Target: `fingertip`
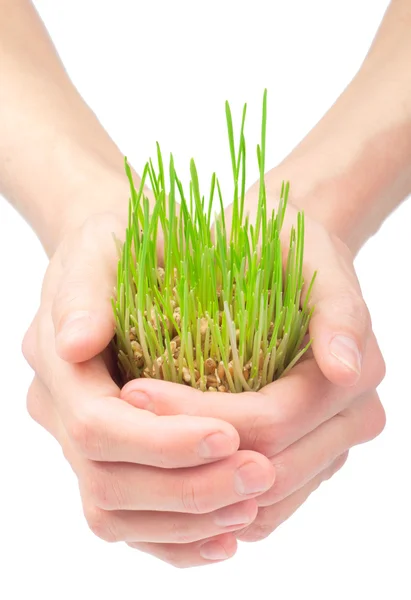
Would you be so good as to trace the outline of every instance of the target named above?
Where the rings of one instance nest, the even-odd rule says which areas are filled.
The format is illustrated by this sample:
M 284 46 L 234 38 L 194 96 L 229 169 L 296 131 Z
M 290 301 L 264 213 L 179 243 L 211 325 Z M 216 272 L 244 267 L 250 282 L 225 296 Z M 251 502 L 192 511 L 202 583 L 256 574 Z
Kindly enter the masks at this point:
M 210 538 L 205 542 L 203 542 L 199 548 L 200 557 L 208 561 L 219 561 L 226 560 L 233 557 L 236 553 L 238 548 L 238 544 L 235 535 L 231 533 L 227 533 L 214 538 Z
M 199 395 L 203 398 L 203 392 L 180 384 L 158 380 L 138 378 L 126 383 L 120 393 L 120 398 L 135 408 L 142 409 L 152 413 L 160 417 L 178 419 L 175 423 L 179 422 L 183 429 L 190 423 L 190 427 L 195 427 L 202 437 L 199 447 L 199 455 L 206 460 L 231 456 L 237 452 L 240 446 L 240 436 L 236 428 L 230 423 L 222 419 L 196 414 L 196 406 L 195 397 Z M 187 395 L 187 403 L 191 400 L 193 408 L 190 412 L 183 410 L 181 400 L 183 395 Z
M 325 367 L 320 367 L 324 375 L 331 383 L 340 387 L 352 387 L 356 385 L 360 379 L 360 375 L 343 366 L 330 364 Z
M 114 327 L 111 320 L 94 315 L 86 311 L 79 311 L 61 321 L 56 331 L 56 351 L 60 358 L 68 362 L 74 363 L 89 360 L 104 350 L 108 345 L 114 334 Z
M 136 408 L 146 410 L 151 412 L 155 412 L 155 406 L 153 402 L 148 394 L 141 390 L 135 389 L 129 384 L 134 382 L 128 382 L 122 389 L 120 393 L 120 398 L 122 399 Z
M 201 440 L 198 450 L 199 456 L 204 459 L 212 459 L 225 458 L 233 455 L 238 450 L 239 442 L 238 434 L 234 431 L 234 433 L 226 430 L 225 432 L 217 431 L 209 434 Z
M 121 390 L 120 397 L 124 400 L 137 407 L 147 409 L 147 404 L 151 404 L 149 409 L 158 414 L 190 414 L 189 408 L 191 404 L 193 411 L 193 415 L 198 407 L 198 401 L 203 400 L 205 394 L 201 391 L 185 385 L 162 380 L 142 378 L 136 378 L 125 384 Z M 184 406 L 184 411 L 180 409 Z
M 324 376 L 333 384 L 342 387 L 351 387 L 357 384 L 361 376 L 362 365 L 359 352 L 357 349 L 350 357 L 340 349 L 339 343 L 330 342 L 325 348 L 321 348 L 313 344 L 313 353 L 317 363 Z M 354 359 L 354 353 L 356 358 Z

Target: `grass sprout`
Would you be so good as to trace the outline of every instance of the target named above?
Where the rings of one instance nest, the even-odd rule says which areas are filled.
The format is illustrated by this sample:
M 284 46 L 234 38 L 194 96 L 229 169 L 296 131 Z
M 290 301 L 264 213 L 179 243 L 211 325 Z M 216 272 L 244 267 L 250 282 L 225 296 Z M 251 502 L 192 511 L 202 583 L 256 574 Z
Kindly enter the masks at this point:
M 239 138 L 236 147 L 230 106 L 226 102 L 226 116 L 233 180 L 233 207 L 231 223 L 226 222 L 221 186 L 214 172 L 207 195 L 202 195 L 195 161 L 190 160 L 190 185 L 185 189 L 177 174 L 173 155 L 165 167 L 160 147 L 157 143 L 157 167 L 150 159 L 145 166 L 140 185 L 136 190 L 126 158 L 125 169 L 130 185 L 128 223 L 124 244 L 120 244 L 116 292 L 112 302 L 116 324 L 114 344 L 123 383 L 139 377 L 160 379 L 187 385 L 205 391 L 231 392 L 256 391 L 287 373 L 307 350 L 311 342 L 304 344 L 312 312 L 308 301 L 315 274 L 302 305 L 304 238 L 304 214 L 299 212 L 296 224 L 291 230 L 285 263 L 283 265 L 280 237 L 289 195 L 289 183 L 282 183 L 277 211 L 268 211 L 264 177 L 266 148 L 267 94 L 265 90 L 263 100 L 261 140 L 256 150 L 260 177 L 256 222 L 251 223 L 245 211 L 246 167 L 246 145 L 244 131 L 247 104 L 244 106 Z M 155 199 L 153 209 L 144 191 L 150 182 Z M 163 259 L 158 261 L 159 237 L 163 239 Z M 216 197 L 219 211 L 212 220 Z

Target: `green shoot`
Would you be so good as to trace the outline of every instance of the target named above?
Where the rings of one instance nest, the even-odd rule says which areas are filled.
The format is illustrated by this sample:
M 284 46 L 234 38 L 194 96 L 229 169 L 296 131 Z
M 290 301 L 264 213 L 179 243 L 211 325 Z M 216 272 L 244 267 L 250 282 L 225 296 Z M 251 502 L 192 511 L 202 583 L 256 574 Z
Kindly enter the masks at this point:
M 216 173 L 212 175 L 207 207 L 193 159 L 190 164 L 190 181 L 187 195 L 176 172 L 174 158 L 170 156 L 166 191 L 166 171 L 160 147 L 157 143 L 157 170 L 151 159 L 145 165 L 142 184 L 135 190 L 130 168 L 126 159 L 125 168 L 130 185 L 129 219 L 124 244 L 118 246 L 120 254 L 115 298 L 112 303 L 116 321 L 114 344 L 123 383 L 135 378 L 157 378 L 194 387 L 203 391 L 235 392 L 255 391 L 288 373 L 312 343 L 303 345 L 312 313 L 309 307 L 309 299 L 314 279 L 310 282 L 303 305 L 301 301 L 303 285 L 304 215 L 299 213 L 296 227 L 291 229 L 287 258 L 283 268 L 280 234 L 288 201 L 289 183 L 283 183 L 277 212 L 268 212 L 264 177 L 266 156 L 267 95 L 265 90 L 263 101 L 261 140 L 257 150 L 260 184 L 256 219 L 252 225 L 245 211 L 246 170 L 246 146 L 244 132 L 246 109 L 244 105 L 239 140 L 236 148 L 230 105 L 226 102 L 226 115 L 233 180 L 233 200 L 231 224 L 224 214 L 223 194 Z M 153 210 L 144 192 L 146 179 L 150 181 L 155 201 Z M 217 195 L 219 212 L 213 225 L 211 221 L 215 195 Z M 161 242 L 163 260 L 161 267 L 157 253 Z

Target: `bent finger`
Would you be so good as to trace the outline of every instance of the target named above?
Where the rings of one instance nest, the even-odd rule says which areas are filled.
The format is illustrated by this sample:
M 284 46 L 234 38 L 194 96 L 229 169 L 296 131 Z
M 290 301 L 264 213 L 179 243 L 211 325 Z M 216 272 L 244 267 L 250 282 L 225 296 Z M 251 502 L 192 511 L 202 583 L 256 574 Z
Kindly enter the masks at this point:
M 260 495 L 272 487 L 275 479 L 275 470 L 269 459 L 257 453 L 248 451 L 241 451 L 228 458 L 213 463 L 190 468 L 174 469 L 162 469 L 141 465 L 133 465 L 129 463 L 105 463 L 94 461 L 85 464 L 82 472 L 78 473 L 82 496 L 95 506 L 106 511 L 127 510 L 160 511 L 204 514 Z
M 237 550 L 237 541 L 234 535 L 229 533 L 217 536 L 207 540 L 188 544 L 165 544 L 141 543 L 127 543 L 130 547 L 152 555 L 169 564 L 178 568 L 184 568 L 207 565 L 226 560 L 234 556 Z
M 111 378 L 101 355 L 83 363 L 71 364 L 61 359 L 49 345 L 53 327 L 50 316 L 41 313 L 39 341 L 41 361 L 39 371 L 53 398 L 68 435 L 75 446 L 84 456 L 92 460 L 136 463 L 162 467 L 185 467 L 205 463 L 233 454 L 239 446 L 239 436 L 233 426 L 218 419 L 182 416 L 159 417 L 147 411 L 137 409 L 119 398 L 119 389 Z
M 194 542 L 224 533 L 235 531 L 251 523 L 257 516 L 258 508 L 255 500 L 248 500 L 243 502 L 223 508 L 214 512 L 200 515 L 177 513 L 142 511 L 105 511 L 94 507 L 86 511 L 86 517 L 90 527 L 97 536 L 109 542 L 119 542 L 117 541 L 185 544 Z
M 348 452 L 334 460 L 334 463 L 315 477 L 304 486 L 283 500 L 277 503 L 267 507 L 261 507 L 255 520 L 250 526 L 235 534 L 238 540 L 249 542 L 255 542 L 266 538 L 282 524 L 293 515 L 308 498 L 323 482 L 329 479 L 342 468 L 348 458 Z
M 237 394 L 203 392 L 181 385 L 160 381 L 141 379 L 134 380 L 125 385 L 121 392 L 121 397 L 132 405 L 150 410 L 158 415 L 170 415 L 181 414 L 203 416 L 213 416 L 232 424 L 238 432 L 241 440 L 240 448 L 254 450 L 269 456 L 276 454 L 346 408 L 357 397 L 376 387 L 383 375 L 383 366 L 372 353 L 367 352 L 364 362 L 362 377 L 356 386 L 343 388 L 330 383 L 324 376 L 313 358 L 307 359 L 292 369 L 287 376 L 261 389 L 258 393 L 248 392 Z
M 258 498 L 258 506 L 268 506 L 280 501 L 295 492 L 320 473 L 325 470 L 340 456 L 356 445 L 370 440 L 380 434 L 385 424 L 385 414 L 377 393 L 373 393 L 355 401 L 346 413 L 340 413 L 271 459 L 276 471 L 276 479 L 272 488 Z

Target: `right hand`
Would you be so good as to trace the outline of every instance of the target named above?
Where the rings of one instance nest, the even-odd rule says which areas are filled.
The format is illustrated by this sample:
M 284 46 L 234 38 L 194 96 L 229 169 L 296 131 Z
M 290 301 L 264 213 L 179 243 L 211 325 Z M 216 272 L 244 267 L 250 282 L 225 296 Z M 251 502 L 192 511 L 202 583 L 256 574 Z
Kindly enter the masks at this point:
M 169 382 L 135 378 L 122 388 L 121 397 L 135 407 L 144 408 L 158 415 L 182 415 L 218 418 L 234 426 L 240 436 L 241 449 L 260 452 L 270 458 L 277 475 L 271 490 L 257 498 L 260 512 L 252 524 L 236 534 L 241 541 L 255 541 L 263 539 L 294 513 L 297 509 L 322 482 L 328 479 L 342 467 L 351 448 L 358 444 L 370 441 L 382 432 L 385 424 L 385 413 L 376 389 L 384 377 L 385 364 L 373 331 L 370 317 L 353 265 L 353 257 L 346 245 L 316 221 L 307 216 L 305 222 L 305 238 L 303 272 L 305 281 L 310 282 L 316 268 L 318 273 L 311 295 L 311 302 L 316 307 L 309 328 L 312 346 L 299 363 L 286 376 L 255 391 L 246 391 L 235 395 L 235 402 L 231 393 L 202 392 L 185 386 L 180 390 Z M 289 204 L 283 230 L 287 241 L 289 227 L 296 221 L 296 208 Z M 248 195 L 245 208 L 254 220 L 255 196 Z M 270 210 L 274 205 L 275 197 L 268 198 Z M 230 213 L 228 208 L 225 223 L 230 223 Z M 144 404 L 139 398 L 144 392 Z M 342 343 L 335 343 L 341 335 Z
M 30 415 L 56 438 L 78 478 L 85 516 L 92 531 L 101 538 L 110 542 L 122 541 L 178 566 L 195 566 L 231 557 L 237 551 L 234 532 L 253 522 L 258 510 L 256 498 L 273 486 L 275 469 L 267 458 L 255 451 L 238 451 L 239 435 L 234 427 L 220 419 L 191 416 L 158 416 L 132 406 L 120 399 L 120 391 L 110 375 L 105 351 L 113 335 L 114 323 L 110 299 L 115 284 L 117 256 L 112 233 L 121 239 L 127 226 L 123 217 L 108 213 L 89 217 L 82 225 L 67 232 L 50 261 L 43 285 L 40 307 L 24 339 L 23 353 L 36 374 L 28 393 L 28 408 Z

